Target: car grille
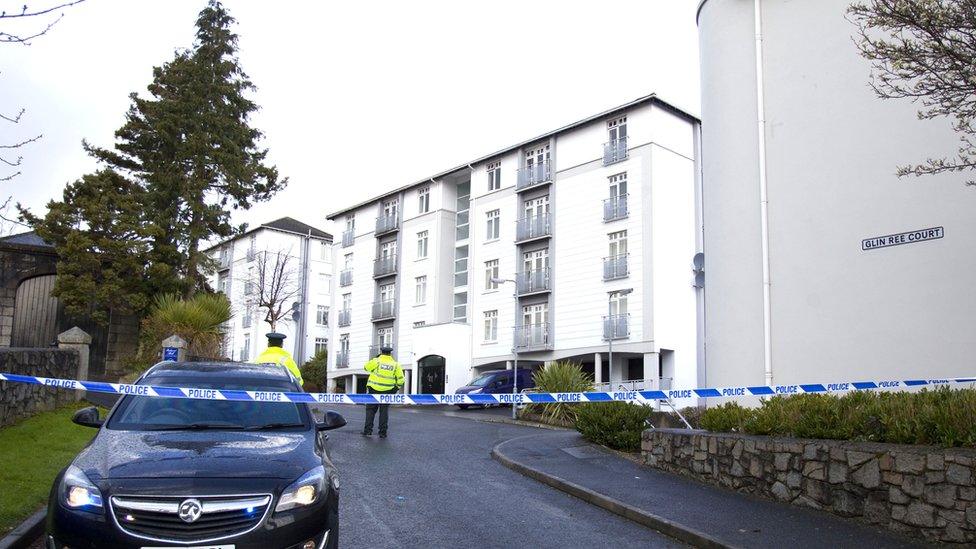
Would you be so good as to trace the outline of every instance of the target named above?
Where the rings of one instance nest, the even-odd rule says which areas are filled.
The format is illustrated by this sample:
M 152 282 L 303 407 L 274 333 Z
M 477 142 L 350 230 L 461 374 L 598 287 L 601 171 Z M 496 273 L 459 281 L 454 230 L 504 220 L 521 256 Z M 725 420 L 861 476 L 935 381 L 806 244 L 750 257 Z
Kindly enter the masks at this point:
M 147 539 L 169 542 L 203 542 L 226 538 L 242 534 L 258 526 L 268 511 L 271 501 L 271 495 L 248 496 L 153 497 L 121 496 L 111 497 L 111 510 L 118 527 L 128 534 Z M 199 504 L 199 517 L 190 522 L 181 518 L 180 506 L 191 500 Z

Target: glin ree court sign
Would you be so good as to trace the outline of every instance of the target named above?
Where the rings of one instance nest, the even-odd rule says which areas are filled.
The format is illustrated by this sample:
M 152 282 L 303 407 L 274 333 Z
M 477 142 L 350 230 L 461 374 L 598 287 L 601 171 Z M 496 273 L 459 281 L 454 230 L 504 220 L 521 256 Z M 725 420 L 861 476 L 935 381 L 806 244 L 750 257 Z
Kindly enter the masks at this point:
M 936 227 L 883 236 L 869 238 L 862 240 L 862 251 L 899 245 L 904 244 L 908 244 L 944 238 L 944 227 Z

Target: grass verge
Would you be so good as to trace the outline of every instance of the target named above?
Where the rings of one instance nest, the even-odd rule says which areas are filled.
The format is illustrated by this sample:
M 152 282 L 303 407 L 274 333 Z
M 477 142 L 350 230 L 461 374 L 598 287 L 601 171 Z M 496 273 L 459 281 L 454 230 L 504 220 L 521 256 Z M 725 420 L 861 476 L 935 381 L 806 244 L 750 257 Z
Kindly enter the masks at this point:
M 52 411 L 42 413 L 0 430 L 0 491 L 3 495 L 0 499 L 0 537 L 5 535 L 22 521 L 46 504 L 53 479 L 93 437 L 97 433 L 95 429 L 79 426 L 72 423 L 71 418 L 75 411 L 89 404 L 81 402 Z M 103 418 L 106 411 L 101 410 Z

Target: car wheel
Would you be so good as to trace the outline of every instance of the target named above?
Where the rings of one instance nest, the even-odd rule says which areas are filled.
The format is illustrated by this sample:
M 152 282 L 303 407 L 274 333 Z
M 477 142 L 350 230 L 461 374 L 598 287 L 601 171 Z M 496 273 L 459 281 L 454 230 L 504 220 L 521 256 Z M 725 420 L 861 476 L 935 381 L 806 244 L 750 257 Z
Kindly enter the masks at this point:
M 458 408 L 462 410 L 466 410 L 469 406 L 470 405 L 464 404 L 457 404 Z

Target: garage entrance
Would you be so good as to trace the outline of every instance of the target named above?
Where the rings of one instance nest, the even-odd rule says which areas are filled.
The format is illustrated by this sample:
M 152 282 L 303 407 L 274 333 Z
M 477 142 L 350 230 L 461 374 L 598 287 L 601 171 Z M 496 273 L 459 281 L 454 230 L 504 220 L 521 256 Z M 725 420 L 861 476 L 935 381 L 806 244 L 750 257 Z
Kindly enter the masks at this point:
M 419 388 L 419 393 L 438 394 L 444 393 L 445 387 L 445 357 L 437 355 L 429 355 L 418 360 Z

